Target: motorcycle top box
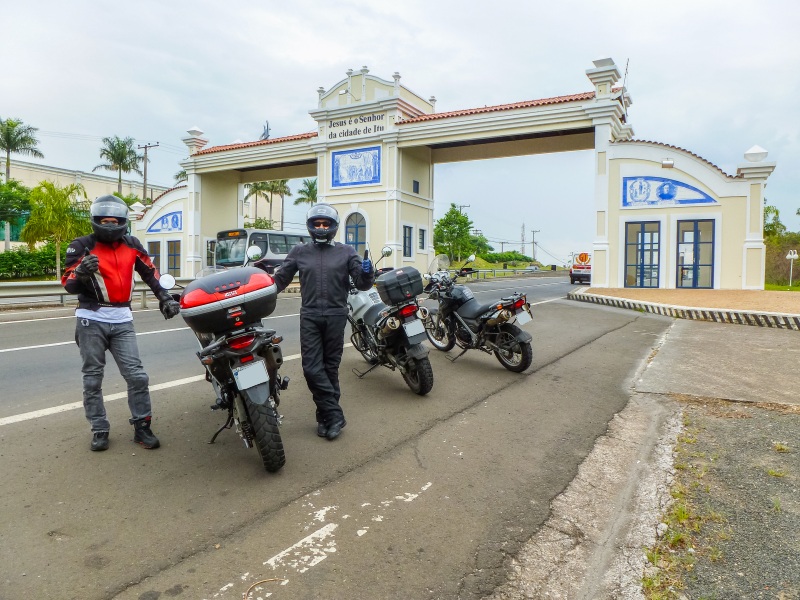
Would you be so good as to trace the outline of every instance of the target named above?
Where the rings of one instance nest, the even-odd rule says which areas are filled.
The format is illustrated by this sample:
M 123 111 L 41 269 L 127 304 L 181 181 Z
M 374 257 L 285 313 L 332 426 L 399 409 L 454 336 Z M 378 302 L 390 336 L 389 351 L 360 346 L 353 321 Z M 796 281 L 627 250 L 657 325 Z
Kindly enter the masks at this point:
M 387 272 L 379 276 L 376 281 L 376 286 L 381 299 L 385 304 L 390 305 L 396 304 L 410 300 L 423 292 L 423 286 L 422 277 L 419 271 L 412 267 L 402 267 Z
M 181 314 L 188 326 L 197 333 L 215 333 L 230 330 L 251 323 L 256 323 L 273 312 L 277 301 L 277 287 L 271 275 L 255 267 L 241 267 L 218 272 L 195 280 L 186 286 L 180 298 Z

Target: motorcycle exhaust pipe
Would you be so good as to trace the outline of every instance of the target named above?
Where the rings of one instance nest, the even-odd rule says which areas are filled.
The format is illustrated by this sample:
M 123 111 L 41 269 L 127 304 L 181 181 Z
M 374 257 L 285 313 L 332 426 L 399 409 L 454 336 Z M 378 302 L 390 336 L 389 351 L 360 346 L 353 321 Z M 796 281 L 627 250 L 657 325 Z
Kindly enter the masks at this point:
M 389 317 L 385 325 L 381 330 L 381 334 L 387 335 L 398 329 L 402 325 L 399 319 L 395 317 Z
M 417 311 L 417 317 L 421 320 L 426 320 L 429 316 L 430 312 L 428 308 L 423 306 L 420 306 Z
M 491 326 L 495 326 L 507 322 L 511 318 L 512 314 L 508 309 L 502 309 L 496 317 L 491 318 L 487 320 L 487 325 Z

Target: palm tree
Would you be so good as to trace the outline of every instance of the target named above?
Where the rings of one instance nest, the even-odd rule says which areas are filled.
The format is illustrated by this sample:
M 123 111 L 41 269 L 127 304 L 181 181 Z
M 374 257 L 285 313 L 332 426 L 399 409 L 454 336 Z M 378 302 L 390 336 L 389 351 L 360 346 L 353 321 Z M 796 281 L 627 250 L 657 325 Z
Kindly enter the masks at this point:
M 31 213 L 29 219 L 22 230 L 20 236 L 31 248 L 36 242 L 53 239 L 56 249 L 56 280 L 61 276 L 61 243 L 91 232 L 91 224 L 87 217 L 86 194 L 84 187 L 80 184 L 70 184 L 64 187 L 49 181 L 42 181 L 31 191 L 30 198 Z
M 312 179 L 303 179 L 302 186 L 298 191 L 298 196 L 294 201 L 294 205 L 299 205 L 305 203 L 312 205 L 317 203 L 317 178 Z
M 178 183 L 184 182 L 188 180 L 188 176 L 185 170 L 180 170 L 174 175 L 174 179 L 177 185 Z
M 254 210 L 253 221 L 258 218 L 257 210 L 258 198 L 263 196 L 270 204 L 270 214 L 271 210 L 270 182 L 261 181 L 244 185 L 249 190 L 245 197 L 245 200 L 249 199 L 251 196 L 255 197 L 254 204 Z
M 5 168 L 5 181 L 10 182 L 10 154 L 15 153 L 40 158 L 44 157 L 43 153 L 37 148 L 38 141 L 35 136 L 38 129 L 34 127 L 26 125 L 19 119 L 8 118 L 4 120 L 0 118 L 0 149 L 6 153 Z M 5 221 L 5 249 L 10 250 L 10 222 Z
M 285 196 L 291 196 L 292 192 L 288 186 L 288 179 L 281 179 L 279 180 L 275 180 L 268 182 L 268 190 L 270 194 L 270 209 L 269 220 L 272 221 L 272 203 L 271 198 L 272 194 L 276 194 L 280 196 L 281 200 L 281 208 L 282 220 L 283 222 L 284 206 L 284 202 Z
M 141 155 L 137 154 L 135 146 L 135 141 L 132 137 L 127 137 L 123 139 L 117 136 L 102 138 L 104 146 L 100 151 L 100 157 L 108 162 L 96 166 L 92 172 L 102 169 L 118 172 L 118 192 L 122 194 L 122 172 L 128 173 L 132 171 L 140 175 L 144 175 L 139 166 L 145 158 Z

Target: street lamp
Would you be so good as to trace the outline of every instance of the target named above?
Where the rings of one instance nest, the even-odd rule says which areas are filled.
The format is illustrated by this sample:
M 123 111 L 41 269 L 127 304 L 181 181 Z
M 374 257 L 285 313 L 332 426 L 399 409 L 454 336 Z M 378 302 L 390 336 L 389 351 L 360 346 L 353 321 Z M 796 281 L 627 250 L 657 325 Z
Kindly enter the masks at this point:
M 793 263 L 798 257 L 798 252 L 795 250 L 790 250 L 786 257 L 786 259 L 790 261 L 790 269 L 789 288 L 791 288 L 792 284 L 793 267 Z

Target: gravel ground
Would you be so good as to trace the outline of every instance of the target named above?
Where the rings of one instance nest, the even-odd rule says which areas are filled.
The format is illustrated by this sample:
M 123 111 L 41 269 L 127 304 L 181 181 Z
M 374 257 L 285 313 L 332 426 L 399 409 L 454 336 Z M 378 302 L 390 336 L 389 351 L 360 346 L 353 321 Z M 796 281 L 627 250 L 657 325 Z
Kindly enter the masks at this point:
M 683 404 L 685 428 L 675 456 L 676 480 L 686 490 L 695 516 L 702 517 L 695 525 L 700 529 L 692 535 L 689 543 L 678 551 L 678 556 L 692 566 L 682 573 L 683 588 L 666 596 L 694 600 L 772 599 L 793 600 L 800 598 L 800 438 L 800 406 L 740 403 L 683 397 L 677 399 Z

